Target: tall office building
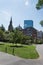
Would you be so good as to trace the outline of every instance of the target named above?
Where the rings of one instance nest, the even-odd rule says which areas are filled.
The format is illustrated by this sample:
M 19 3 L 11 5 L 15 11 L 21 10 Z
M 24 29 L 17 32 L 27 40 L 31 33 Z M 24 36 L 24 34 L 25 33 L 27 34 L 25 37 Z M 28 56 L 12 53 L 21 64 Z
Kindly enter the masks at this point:
M 31 20 L 24 20 L 24 29 L 28 27 L 33 27 L 33 21 Z

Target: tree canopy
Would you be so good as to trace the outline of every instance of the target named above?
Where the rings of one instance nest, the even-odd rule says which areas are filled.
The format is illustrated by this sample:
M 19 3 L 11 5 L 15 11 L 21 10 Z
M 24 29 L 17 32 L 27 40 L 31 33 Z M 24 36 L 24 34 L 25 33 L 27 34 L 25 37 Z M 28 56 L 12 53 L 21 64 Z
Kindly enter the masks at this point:
M 43 8 L 43 0 L 38 0 L 38 4 L 37 2 L 36 7 L 38 10 Z
M 40 23 L 43 28 L 43 20 L 41 20 Z
M 38 3 L 36 5 L 37 10 L 42 9 L 43 7 L 43 0 L 38 0 Z M 41 20 L 40 23 L 43 28 L 43 20 Z
M 0 29 L 0 41 L 3 41 L 4 37 L 3 31 Z
M 0 28 L 2 31 L 5 31 L 5 26 L 4 28 L 3 23 Z

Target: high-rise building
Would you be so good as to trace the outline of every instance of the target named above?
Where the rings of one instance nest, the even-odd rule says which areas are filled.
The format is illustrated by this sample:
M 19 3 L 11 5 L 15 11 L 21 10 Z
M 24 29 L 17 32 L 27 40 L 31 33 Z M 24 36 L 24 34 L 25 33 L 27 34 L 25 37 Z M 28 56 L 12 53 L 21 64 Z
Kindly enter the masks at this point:
M 24 29 L 28 27 L 33 27 L 33 21 L 31 20 L 24 20 Z

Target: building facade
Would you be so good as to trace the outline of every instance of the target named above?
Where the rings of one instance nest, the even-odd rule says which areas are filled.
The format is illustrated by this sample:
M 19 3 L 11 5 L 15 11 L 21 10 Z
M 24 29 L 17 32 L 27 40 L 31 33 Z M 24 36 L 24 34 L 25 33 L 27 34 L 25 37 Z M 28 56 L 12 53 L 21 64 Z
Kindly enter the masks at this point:
M 33 27 L 33 21 L 31 20 L 24 20 L 24 29 L 28 27 Z
M 42 39 L 43 35 L 43 32 L 41 31 L 37 31 L 37 39 Z
M 34 38 L 38 37 L 37 36 L 37 30 L 36 29 L 32 27 L 29 27 L 25 29 L 20 30 L 22 31 L 24 35 L 28 36 L 32 36 Z

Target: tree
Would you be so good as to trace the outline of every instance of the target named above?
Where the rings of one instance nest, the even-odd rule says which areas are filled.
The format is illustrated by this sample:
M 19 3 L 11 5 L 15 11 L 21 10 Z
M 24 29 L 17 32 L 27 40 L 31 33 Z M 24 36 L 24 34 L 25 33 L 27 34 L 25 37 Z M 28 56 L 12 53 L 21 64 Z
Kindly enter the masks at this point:
M 13 34 L 15 33 L 11 32 L 4 32 L 4 42 L 11 42 L 12 44 L 13 40 Z
M 4 34 L 2 30 L 0 30 L 0 41 L 3 41 L 4 37 Z
M 43 28 L 43 20 L 41 20 L 40 23 Z
M 21 28 L 20 23 L 18 27 L 16 27 L 16 29 L 21 30 L 22 30 L 22 26 Z
M 3 23 L 0 28 L 2 31 L 5 31 L 5 26 L 4 28 Z
M 38 4 L 37 2 L 36 7 L 39 11 L 39 9 L 43 8 L 43 0 L 38 0 Z M 40 23 L 43 28 L 43 20 L 41 20 Z
M 21 43 L 23 35 L 23 33 L 17 29 L 15 29 L 14 32 L 13 39 L 15 43 Z
M 16 28 L 14 31 L 13 40 L 13 42 L 17 44 L 17 43 L 24 44 L 31 44 L 32 42 L 32 38 L 29 36 L 24 35 L 23 32 Z
M 32 37 L 24 35 L 23 34 L 22 44 L 24 44 L 28 45 L 32 43 Z
M 38 4 L 37 2 L 36 7 L 39 11 L 39 9 L 43 8 L 43 0 L 38 0 Z M 40 23 L 43 28 L 43 20 L 41 20 Z
M 8 27 L 8 31 L 12 32 L 13 30 L 12 20 L 12 16 L 10 22 L 10 23 Z
M 38 4 L 37 2 L 36 7 L 39 11 L 39 9 L 43 8 L 43 0 L 38 0 Z

